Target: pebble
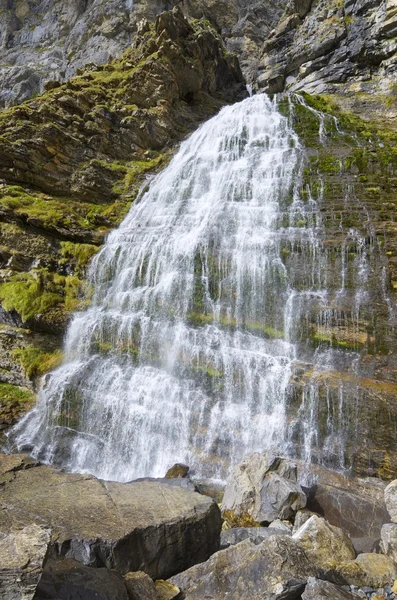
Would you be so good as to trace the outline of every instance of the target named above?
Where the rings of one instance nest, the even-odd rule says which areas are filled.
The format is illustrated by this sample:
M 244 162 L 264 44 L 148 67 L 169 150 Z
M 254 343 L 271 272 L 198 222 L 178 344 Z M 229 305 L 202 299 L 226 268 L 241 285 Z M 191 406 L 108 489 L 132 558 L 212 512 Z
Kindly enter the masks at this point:
M 364 599 L 373 600 L 379 598 L 384 598 L 388 600 L 397 600 L 397 595 L 392 590 L 392 586 L 389 584 L 382 588 L 373 588 L 366 586 L 360 588 L 360 587 L 352 585 L 350 587 L 349 585 L 341 586 L 345 591 L 349 591 L 357 597 Z

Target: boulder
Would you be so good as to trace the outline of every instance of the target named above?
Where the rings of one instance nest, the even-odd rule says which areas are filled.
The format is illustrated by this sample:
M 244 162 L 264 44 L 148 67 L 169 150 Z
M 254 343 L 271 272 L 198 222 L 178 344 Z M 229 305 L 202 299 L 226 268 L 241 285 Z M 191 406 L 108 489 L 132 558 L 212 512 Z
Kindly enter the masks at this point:
M 270 523 L 269 527 L 273 529 L 276 529 L 285 531 L 292 532 L 293 526 L 289 521 L 283 521 L 279 519 L 276 519 L 276 520 Z
M 154 579 L 163 579 L 206 559 L 219 548 L 221 517 L 219 509 L 215 502 L 210 498 L 180 487 L 152 481 L 144 481 L 126 484 L 101 481 L 90 475 L 63 473 L 49 466 L 39 465 L 26 469 L 10 470 L 1 466 L 9 457 L 0 457 L 0 471 L 7 471 L 1 478 L 3 485 L 0 489 L 0 504 L 9 510 L 0 511 L 0 533 L 6 534 L 13 528 L 25 526 L 35 520 L 52 530 L 50 552 L 53 557 L 71 558 L 87 566 L 112 568 L 124 574 L 130 571 L 143 570 Z
M 186 600 L 202 600 L 206 598 L 213 600 L 252 600 L 256 599 L 267 600 L 285 600 L 299 598 L 304 589 L 308 577 L 314 575 L 315 569 L 310 563 L 303 549 L 289 535 L 276 535 L 257 545 L 248 539 L 219 552 L 213 555 L 209 560 L 173 577 L 170 581 L 180 588 Z
M 294 523 L 293 529 L 293 533 L 296 533 L 311 517 L 312 516 L 317 514 L 307 509 L 301 509 L 296 513 Z
M 221 545 L 222 547 L 230 545 L 234 545 L 243 541 L 249 538 L 254 544 L 259 544 L 274 535 L 292 535 L 289 530 L 273 528 L 274 527 L 262 527 L 252 528 L 236 527 L 222 532 L 221 535 Z
M 353 600 L 358 597 L 327 581 L 324 581 L 313 578 L 309 578 L 307 585 L 303 594 L 302 595 L 302 600 Z
M 397 480 L 393 480 L 386 488 L 384 492 L 384 496 L 386 507 L 392 521 L 392 522 L 397 523 Z
M 34 595 L 40 577 L 50 538 L 50 530 L 35 524 L 31 524 L 18 531 L 0 535 L 0 599 L 5 600 L 30 600 Z
M 254 520 L 263 523 L 269 523 L 277 519 L 287 519 L 306 505 L 306 496 L 297 481 L 297 466 L 287 459 L 265 454 L 254 453 L 248 457 L 234 468 L 228 479 L 222 505 L 222 511 L 230 510 L 237 514 L 247 513 L 252 516 Z
M 305 551 L 310 560 L 319 568 L 324 566 L 332 559 L 340 562 L 355 559 L 355 551 L 350 539 L 341 529 L 331 525 L 323 518 L 313 515 L 304 523 L 300 529 L 293 534 L 293 539 L 298 542 Z
M 394 523 L 384 524 L 381 531 L 381 540 L 380 545 L 381 551 L 385 554 L 389 556 L 397 563 L 397 524 Z
M 126 587 L 122 576 L 118 573 L 106 568 L 93 568 L 82 565 L 73 560 L 57 560 L 48 562 L 40 580 L 34 600 L 58 599 L 63 600 L 129 600 Z M 143 596 L 141 600 L 147 600 Z M 149 600 L 155 600 L 154 596 Z
M 370 552 L 379 538 L 382 525 L 389 520 L 384 499 L 385 484 L 377 478 L 348 478 L 324 468 L 312 466 L 313 475 L 317 478 L 317 483 L 305 491 L 308 498 L 306 508 L 321 515 L 331 524 L 341 528 L 349 534 L 357 551 Z
M 141 571 L 129 572 L 124 576 L 124 580 L 129 600 L 159 600 L 155 585 L 152 579 L 145 573 Z
M 376 588 L 384 587 L 388 584 L 392 584 L 397 578 L 397 566 L 391 558 L 382 554 L 366 553 L 362 553 L 353 561 L 348 561 L 339 563 L 336 561 L 330 561 L 327 569 L 319 569 L 318 574 L 321 578 L 330 581 L 339 585 L 345 585 Z
M 167 581 L 161 580 L 157 580 L 155 583 L 155 587 L 157 594 L 158 600 L 173 600 L 181 597 L 181 593 L 179 588 L 171 583 Z

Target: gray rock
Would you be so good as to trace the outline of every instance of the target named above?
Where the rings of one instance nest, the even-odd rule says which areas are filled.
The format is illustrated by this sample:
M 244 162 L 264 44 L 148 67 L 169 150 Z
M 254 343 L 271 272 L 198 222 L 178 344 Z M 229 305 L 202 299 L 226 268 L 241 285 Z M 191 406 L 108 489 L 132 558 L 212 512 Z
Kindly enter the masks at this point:
M 297 531 L 309 520 L 311 516 L 317 514 L 307 509 L 302 509 L 296 512 L 293 528 L 293 534 Z
M 397 480 L 394 480 L 387 486 L 384 492 L 384 496 L 386 507 L 392 521 L 392 522 L 397 523 Z
M 182 591 L 186 600 L 226 600 L 280 600 L 297 599 L 303 591 L 308 577 L 314 575 L 315 569 L 310 563 L 303 549 L 290 536 L 278 535 L 271 537 L 259 545 L 255 545 L 251 540 L 247 540 L 214 554 L 209 560 L 173 577 L 170 581 L 179 587 Z
M 306 505 L 306 497 L 297 481 L 297 469 L 295 464 L 284 458 L 264 454 L 254 453 L 248 457 L 234 468 L 228 479 L 222 505 L 222 510 L 230 510 L 237 514 L 249 513 L 256 521 L 269 523 L 277 519 L 287 519 Z
M 259 544 L 274 535 L 292 535 L 289 530 L 278 529 L 270 527 L 254 527 L 250 528 L 242 527 L 237 527 L 221 532 L 221 546 L 234 545 L 243 541 L 249 538 L 254 544 Z
M 298 542 L 305 551 L 310 560 L 319 568 L 325 566 L 330 560 L 340 562 L 351 560 L 355 558 L 355 551 L 350 539 L 341 529 L 331 525 L 323 518 L 313 515 L 302 526 L 298 531 L 293 534 L 293 539 Z
M 389 556 L 397 563 L 397 524 L 394 523 L 384 524 L 381 531 L 381 540 L 380 545 L 381 551 L 385 554 Z
M 276 520 L 270 523 L 269 528 L 285 531 L 292 533 L 293 525 L 288 521 L 277 519 Z
M 43 573 L 36 591 L 35 600 L 59 599 L 66 600 L 128 600 L 127 590 L 122 576 L 118 573 L 106 568 L 93 568 L 84 566 L 73 560 L 57 560 L 55 561 L 49 561 Z M 153 595 L 151 599 L 142 597 L 142 600 L 156 600 Z
M 149 481 L 125 484 L 101 481 L 89 475 L 67 474 L 42 465 L 16 470 L 10 466 L 10 457 L 0 456 L 0 480 L 3 484 L 0 490 L 0 505 L 9 509 L 0 511 L 0 533 L 7 534 L 13 527 L 23 527 L 35 520 L 52 529 L 51 555 L 74 559 L 87 566 L 105 566 L 121 572 L 143 570 L 153 578 L 165 578 L 194 564 L 205 560 L 218 549 L 221 526 L 220 508 L 210 498 L 180 487 Z M 14 462 L 20 463 L 22 459 L 13 457 Z
M 50 540 L 50 530 L 35 524 L 31 524 L 18 531 L 0 535 L 0 599 L 5 600 L 29 600 L 33 597 L 42 572 L 43 563 L 45 558 Z
M 302 600 L 353 600 L 358 597 L 354 595 L 338 586 L 326 581 L 319 580 L 314 578 L 309 578 L 307 585 L 303 594 L 302 595 Z

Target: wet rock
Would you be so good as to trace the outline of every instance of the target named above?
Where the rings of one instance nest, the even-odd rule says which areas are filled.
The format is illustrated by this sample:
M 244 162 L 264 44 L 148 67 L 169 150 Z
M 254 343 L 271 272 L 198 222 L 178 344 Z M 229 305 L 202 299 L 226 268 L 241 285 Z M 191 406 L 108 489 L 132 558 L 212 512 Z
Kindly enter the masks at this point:
M 186 478 L 188 475 L 189 470 L 189 466 L 183 464 L 177 463 L 174 466 L 169 469 L 165 475 L 165 479 Z
M 393 523 L 383 525 L 381 532 L 381 540 L 380 545 L 381 551 L 385 554 L 389 556 L 397 563 L 397 524 Z
M 358 597 L 354 595 L 338 586 L 326 581 L 319 580 L 314 578 L 309 578 L 307 585 L 303 594 L 302 595 L 302 600 L 353 600 Z
M 277 519 L 287 519 L 306 505 L 306 497 L 297 481 L 297 468 L 295 464 L 284 458 L 264 454 L 254 453 L 248 457 L 234 468 L 228 479 L 222 504 L 222 511 L 230 510 L 237 514 L 248 513 L 256 521 L 269 523 Z
M 273 535 L 291 535 L 291 533 L 288 529 L 286 530 L 269 527 L 254 527 L 252 528 L 237 527 L 221 532 L 221 546 L 235 545 L 249 538 L 254 544 L 259 544 Z
M 20 530 L 0 535 L 0 599 L 5 600 L 29 600 L 33 597 L 40 578 L 50 539 L 51 530 L 35 524 L 29 524 Z
M 347 561 L 355 558 L 355 551 L 350 539 L 341 529 L 331 525 L 323 518 L 313 515 L 304 523 L 300 529 L 293 534 L 293 539 L 298 542 L 305 551 L 310 560 L 318 567 L 322 567 L 328 563 L 331 559 L 337 561 Z
M 122 576 L 118 573 L 106 568 L 93 568 L 82 565 L 73 560 L 57 560 L 55 561 L 49 561 L 43 573 L 36 591 L 35 600 L 59 599 L 66 600 L 128 600 L 127 590 Z M 141 600 L 146 600 L 143 596 Z
M 129 572 L 124 576 L 124 580 L 129 600 L 158 600 L 158 596 L 154 582 L 147 574 L 141 571 Z
M 6 471 L 2 477 L 3 485 L 0 490 L 0 504 L 9 508 L 0 512 L 0 532 L 5 534 L 15 527 L 21 527 L 38 520 L 52 529 L 50 553 L 54 556 L 74 559 L 87 566 L 105 566 L 121 572 L 143 570 L 153 578 L 165 578 L 194 564 L 205 560 L 218 549 L 221 526 L 220 508 L 209 498 L 179 487 L 151 481 L 124 484 L 101 481 L 89 475 L 62 473 L 48 466 L 33 466 L 27 469 L 13 470 L 1 466 L 3 462 L 8 463 L 9 457 L 0 456 L 0 470 Z
M 397 480 L 394 480 L 387 486 L 384 492 L 384 495 L 386 507 L 391 519 L 395 523 L 397 523 Z
M 299 598 L 304 589 L 308 577 L 314 575 L 314 568 L 310 563 L 303 549 L 289 535 L 276 535 L 256 546 L 250 539 L 232 546 L 213 555 L 209 560 L 173 577 L 170 581 L 178 586 L 182 591 L 186 600 L 202 600 L 206 598 L 213 600 L 251 600 L 256 597 L 265 600 L 283 600 Z

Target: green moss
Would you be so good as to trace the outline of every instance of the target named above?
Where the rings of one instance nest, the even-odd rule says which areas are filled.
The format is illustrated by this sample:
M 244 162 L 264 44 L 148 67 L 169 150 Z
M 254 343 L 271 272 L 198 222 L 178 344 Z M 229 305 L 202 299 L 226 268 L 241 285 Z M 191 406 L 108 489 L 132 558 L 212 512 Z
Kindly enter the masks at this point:
M 26 404 L 29 405 L 33 402 L 34 396 L 32 391 L 15 386 L 10 384 L 0 383 L 0 414 L 3 412 L 5 407 L 9 407 L 16 404 L 18 405 L 22 405 L 27 408 Z
M 60 246 L 61 256 L 62 257 L 60 261 L 61 264 L 66 264 L 70 265 L 71 262 L 74 262 L 78 269 L 83 269 L 94 255 L 99 251 L 99 247 L 91 244 L 80 244 L 69 242 L 61 242 Z
M 58 350 L 52 353 L 46 353 L 39 349 L 38 348 L 30 347 L 31 348 L 17 349 L 12 352 L 13 358 L 21 364 L 29 378 L 40 376 L 47 372 L 56 368 L 61 362 L 63 357 L 62 352 Z

